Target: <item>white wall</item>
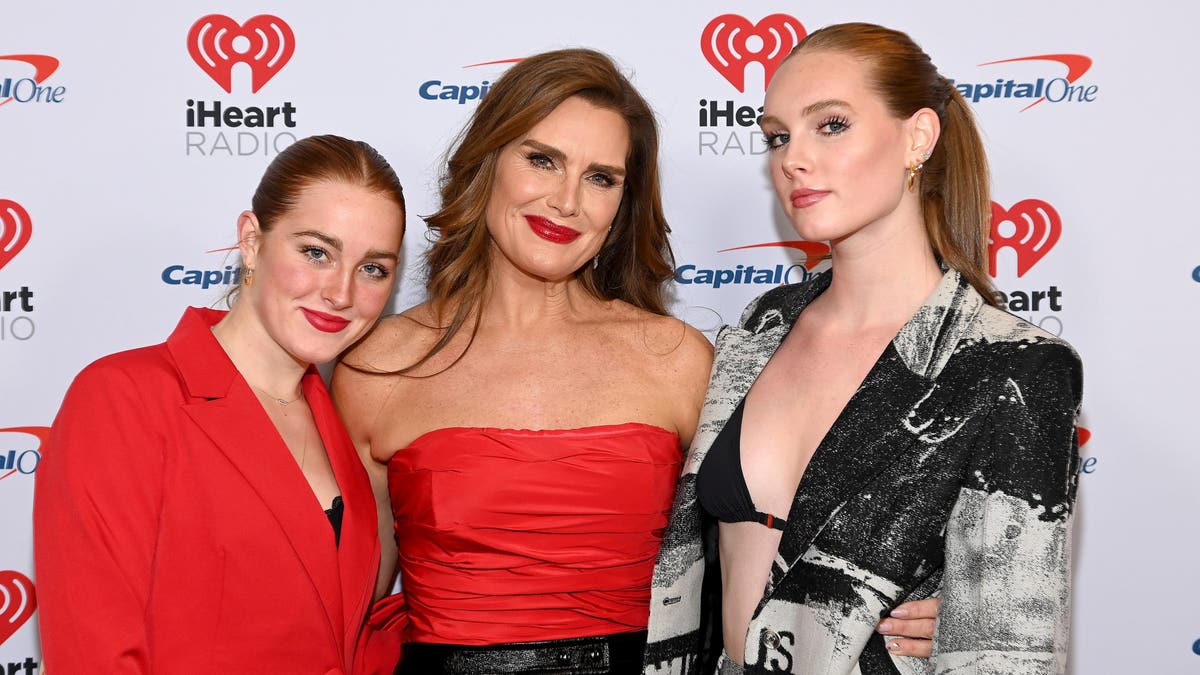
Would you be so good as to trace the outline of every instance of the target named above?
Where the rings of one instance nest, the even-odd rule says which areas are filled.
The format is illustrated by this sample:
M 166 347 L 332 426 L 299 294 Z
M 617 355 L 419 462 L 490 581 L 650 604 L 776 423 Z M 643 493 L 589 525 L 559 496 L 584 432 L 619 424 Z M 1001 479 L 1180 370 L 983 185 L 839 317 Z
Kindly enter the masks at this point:
M 796 239 L 774 203 L 755 126 L 700 126 L 701 100 L 755 109 L 763 102 L 764 72 L 757 62 L 745 68 L 745 91 L 738 91 L 706 58 L 700 40 L 707 24 L 724 13 L 738 12 L 752 25 L 774 13 L 788 13 L 801 32 L 848 19 L 873 21 L 908 31 L 926 48 L 945 75 L 965 85 L 1044 83 L 1053 98 L 1063 96 L 1073 56 L 993 63 L 1025 57 L 1081 54 L 1092 61 L 1070 84 L 1075 102 L 986 96 L 973 104 L 987 139 L 994 172 L 994 198 L 1003 210 L 1030 199 L 1049 205 L 1030 220 L 1042 229 L 1052 220 L 1059 237 L 1023 275 L 1017 272 L 1038 251 L 999 250 L 995 283 L 1006 292 L 1046 295 L 1017 313 L 1070 340 L 1085 361 L 1084 456 L 1077 549 L 1073 673 L 1185 673 L 1200 668 L 1195 483 L 1200 467 L 1195 425 L 1200 288 L 1200 228 L 1187 200 L 1199 184 L 1196 78 L 1186 73 L 1198 11 L 1183 3 L 1153 0 L 1136 3 L 854 3 L 741 2 L 283 3 L 168 3 L 139 0 L 111 10 L 106 3 L 8 3 L 0 12 L 0 92 L 27 99 L 39 60 L 13 55 L 46 55 L 59 66 L 39 83 L 43 101 L 0 103 L 0 198 L 20 205 L 28 245 L 15 251 L 16 209 L 0 206 L 0 512 L 0 584 L 14 601 L 31 568 L 29 515 L 39 439 L 13 428 L 49 426 L 70 378 L 85 364 L 104 353 L 163 340 L 184 306 L 213 304 L 225 288 L 164 283 L 167 268 L 221 271 L 234 260 L 221 250 L 234 244 L 234 225 L 270 157 L 294 137 L 330 132 L 370 141 L 392 161 L 405 185 L 409 203 L 408 269 L 398 291 L 397 308 L 420 298 L 418 259 L 425 229 L 418 215 L 435 211 L 438 162 L 475 103 L 421 98 L 424 82 L 476 88 L 502 74 L 506 64 L 473 66 L 564 46 L 594 46 L 615 55 L 653 105 L 662 121 L 665 198 L 681 277 L 673 310 L 704 330 L 735 320 L 744 304 L 770 284 L 702 284 L 703 270 L 772 269 L 804 261 L 801 251 L 784 247 L 727 249 Z M 216 13 L 240 23 L 258 14 L 275 14 L 290 28 L 294 53 L 254 94 L 251 68 L 236 65 L 228 94 L 189 54 L 187 34 L 201 16 Z M 0 673 L 40 661 L 36 628 L 13 601 L 0 608 Z M 213 105 L 282 109 L 271 128 L 188 127 L 188 99 Z

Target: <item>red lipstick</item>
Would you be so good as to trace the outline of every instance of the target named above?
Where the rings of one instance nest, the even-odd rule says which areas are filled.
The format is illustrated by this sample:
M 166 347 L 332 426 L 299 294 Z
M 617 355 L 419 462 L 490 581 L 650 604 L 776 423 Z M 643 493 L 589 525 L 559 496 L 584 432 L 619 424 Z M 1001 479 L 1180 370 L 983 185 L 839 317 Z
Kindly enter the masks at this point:
M 801 209 L 814 205 L 826 197 L 829 193 L 829 191 L 816 190 L 805 188 L 794 190 L 791 194 L 790 199 L 794 208 Z
M 548 241 L 560 244 L 567 244 L 572 242 L 580 236 L 580 232 L 570 228 L 558 225 L 549 219 L 539 216 L 527 215 L 525 217 L 532 231 L 538 236 Z
M 330 333 L 336 333 L 341 331 L 349 325 L 350 321 L 341 317 L 304 308 L 300 308 L 308 322 L 315 328 L 323 332 Z

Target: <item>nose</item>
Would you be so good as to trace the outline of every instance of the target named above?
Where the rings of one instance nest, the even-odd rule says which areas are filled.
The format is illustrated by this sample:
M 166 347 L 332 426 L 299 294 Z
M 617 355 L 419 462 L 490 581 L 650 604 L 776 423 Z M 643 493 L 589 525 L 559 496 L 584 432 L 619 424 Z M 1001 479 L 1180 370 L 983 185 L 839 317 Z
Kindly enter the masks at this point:
M 781 167 L 784 176 L 789 180 L 793 180 L 797 173 L 806 173 L 810 167 L 811 161 L 806 149 L 793 136 L 782 150 Z
M 551 193 L 547 200 L 547 204 L 563 216 L 571 216 L 576 214 L 579 208 L 580 190 L 579 182 L 568 176 L 563 176 L 560 182 Z
M 327 277 L 322 294 L 323 299 L 331 308 L 340 310 L 351 306 L 352 302 L 355 269 L 337 270 Z

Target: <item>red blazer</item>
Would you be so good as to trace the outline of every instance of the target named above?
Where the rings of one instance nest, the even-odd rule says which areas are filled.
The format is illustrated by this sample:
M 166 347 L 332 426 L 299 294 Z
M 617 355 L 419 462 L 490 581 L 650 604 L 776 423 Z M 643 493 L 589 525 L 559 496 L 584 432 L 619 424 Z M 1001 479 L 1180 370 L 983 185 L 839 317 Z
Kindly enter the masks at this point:
M 304 375 L 303 389 L 326 447 L 346 508 L 338 547 L 330 524 L 293 458 L 258 401 L 209 330 L 224 313 L 190 308 L 166 343 L 104 357 L 86 368 L 74 381 L 55 420 L 37 473 L 34 506 L 34 551 L 44 663 L 55 675 L 151 673 L 166 675 L 201 673 L 339 674 L 352 672 L 380 558 L 375 507 L 367 475 L 315 369 Z

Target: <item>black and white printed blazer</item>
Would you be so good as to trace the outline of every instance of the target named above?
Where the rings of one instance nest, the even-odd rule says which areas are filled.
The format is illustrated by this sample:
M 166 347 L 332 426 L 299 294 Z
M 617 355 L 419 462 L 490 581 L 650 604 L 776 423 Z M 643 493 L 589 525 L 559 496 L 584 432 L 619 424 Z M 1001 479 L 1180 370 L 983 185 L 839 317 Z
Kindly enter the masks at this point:
M 921 673 L 1021 674 L 1065 672 L 1069 624 L 1071 520 L 1077 481 L 1078 450 L 1075 420 L 1081 397 L 1081 363 L 1069 344 L 987 303 L 957 272 L 949 270 L 928 300 L 889 344 L 818 447 L 799 485 L 764 595 L 753 616 L 745 641 L 746 672 L 816 675 L 907 675 Z M 681 479 L 654 574 L 645 674 L 696 673 L 701 640 L 701 590 L 705 573 L 696 474 L 711 444 L 805 307 L 830 285 L 831 271 L 805 283 L 772 289 L 746 308 L 740 327 L 725 326 L 717 336 L 715 360 L 701 418 Z M 898 603 L 937 594 L 942 598 L 931 661 L 891 656 L 874 627 Z

